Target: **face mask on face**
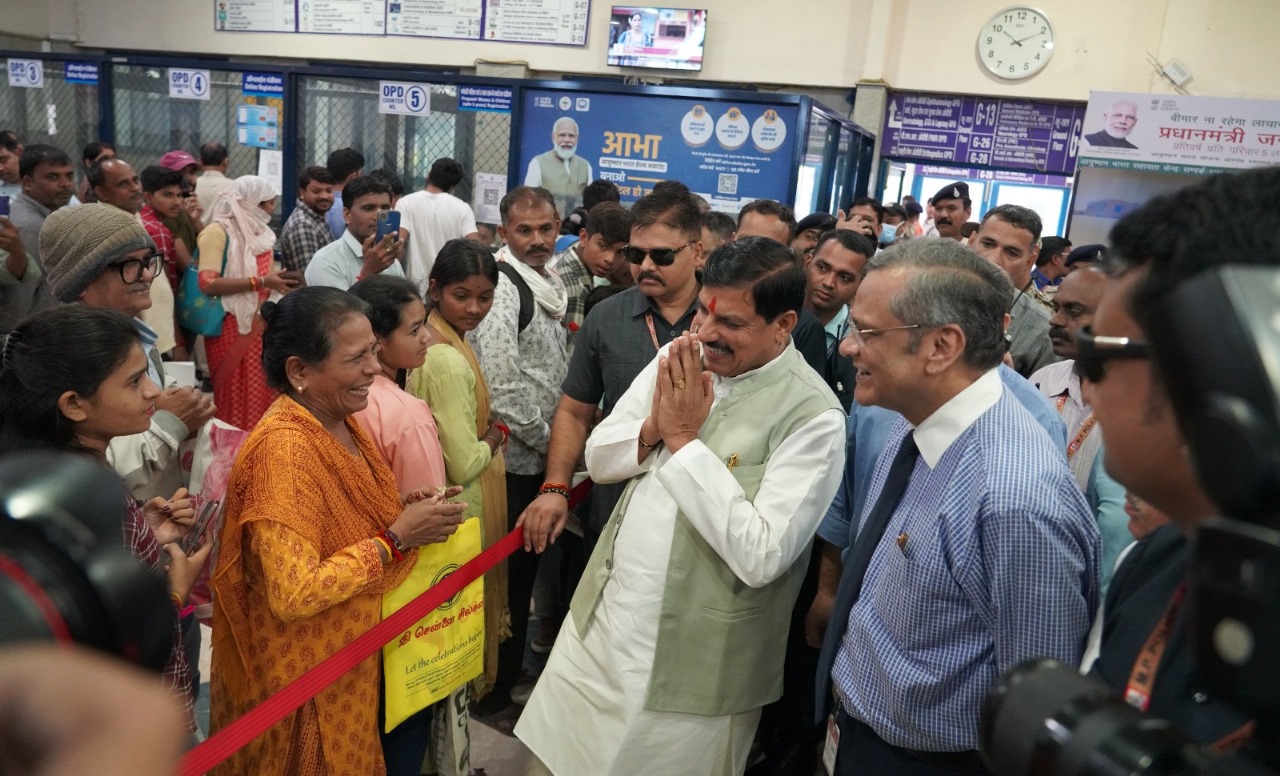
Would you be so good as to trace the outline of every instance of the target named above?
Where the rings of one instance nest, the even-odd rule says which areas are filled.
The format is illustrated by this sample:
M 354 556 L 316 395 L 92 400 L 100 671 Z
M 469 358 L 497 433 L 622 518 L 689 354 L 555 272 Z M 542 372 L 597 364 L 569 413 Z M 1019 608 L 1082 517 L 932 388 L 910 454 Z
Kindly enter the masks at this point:
M 883 224 L 879 238 L 880 245 L 888 245 L 894 242 L 896 238 L 897 225 L 891 224 Z

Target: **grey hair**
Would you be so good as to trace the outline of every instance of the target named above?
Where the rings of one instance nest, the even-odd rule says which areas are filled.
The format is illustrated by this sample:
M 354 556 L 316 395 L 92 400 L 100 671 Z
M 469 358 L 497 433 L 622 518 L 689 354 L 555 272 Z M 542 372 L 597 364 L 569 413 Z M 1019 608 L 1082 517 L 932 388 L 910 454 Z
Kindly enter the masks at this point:
M 982 224 L 995 216 L 1011 226 L 1028 231 L 1032 236 L 1032 248 L 1033 252 L 1040 240 L 1043 227 L 1041 218 L 1035 211 L 1025 207 L 1011 204 L 1002 204 L 988 211 L 982 219 Z
M 973 369 L 986 370 L 999 365 L 1006 350 L 1004 316 L 1008 310 L 1014 289 L 1005 272 L 965 246 L 951 240 L 929 238 L 899 243 L 871 258 L 866 267 L 865 274 L 883 270 L 901 269 L 906 271 L 904 289 L 888 302 L 891 312 L 906 324 L 919 324 L 922 328 L 912 331 L 909 348 L 915 352 L 927 329 L 950 324 L 957 324 L 965 335 L 964 362 Z

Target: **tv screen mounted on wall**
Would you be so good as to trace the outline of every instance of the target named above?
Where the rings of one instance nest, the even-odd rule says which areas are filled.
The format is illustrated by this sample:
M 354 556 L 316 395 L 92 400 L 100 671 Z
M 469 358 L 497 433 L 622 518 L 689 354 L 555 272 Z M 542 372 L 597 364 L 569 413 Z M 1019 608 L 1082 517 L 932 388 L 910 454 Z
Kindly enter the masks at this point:
M 612 6 L 607 64 L 617 66 L 698 71 L 702 68 L 707 11 L 703 9 L 689 9 L 630 6 Z

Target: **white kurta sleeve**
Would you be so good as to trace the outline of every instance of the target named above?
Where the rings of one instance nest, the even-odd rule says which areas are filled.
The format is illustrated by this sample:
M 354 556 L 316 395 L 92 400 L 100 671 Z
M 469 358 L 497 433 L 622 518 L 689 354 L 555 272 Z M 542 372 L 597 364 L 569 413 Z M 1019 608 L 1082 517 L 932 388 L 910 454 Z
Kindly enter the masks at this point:
M 638 375 L 608 417 L 597 426 L 588 439 L 585 449 L 585 456 L 588 472 L 594 481 L 602 483 L 620 482 L 649 471 L 664 451 L 660 449 L 650 453 L 643 462 L 637 462 L 639 431 L 650 414 L 655 387 L 658 360 L 656 356 Z
M 773 451 L 754 501 L 749 500 L 722 460 L 700 441 L 691 442 L 666 461 L 654 474 L 695 528 L 743 582 L 757 588 L 775 580 L 790 567 L 813 536 L 840 483 L 845 463 L 845 416 L 837 408 L 822 412 L 788 437 Z

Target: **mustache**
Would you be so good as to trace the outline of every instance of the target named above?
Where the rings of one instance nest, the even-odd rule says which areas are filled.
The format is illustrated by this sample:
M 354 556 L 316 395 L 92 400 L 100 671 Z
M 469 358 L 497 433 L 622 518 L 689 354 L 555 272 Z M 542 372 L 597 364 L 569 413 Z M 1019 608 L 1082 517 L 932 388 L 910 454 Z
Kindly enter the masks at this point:
M 665 285 L 665 283 L 661 277 L 654 273 L 646 271 L 640 274 L 637 279 L 637 282 L 645 280 L 652 280 L 661 284 Z
M 725 351 L 729 354 L 733 354 L 734 352 L 733 348 L 720 341 L 716 340 L 717 341 L 706 341 L 702 343 L 703 347 L 713 347 L 717 349 Z
M 1068 340 L 1072 338 L 1070 334 L 1066 328 L 1062 327 L 1051 326 L 1049 332 L 1049 338 L 1056 338 Z

